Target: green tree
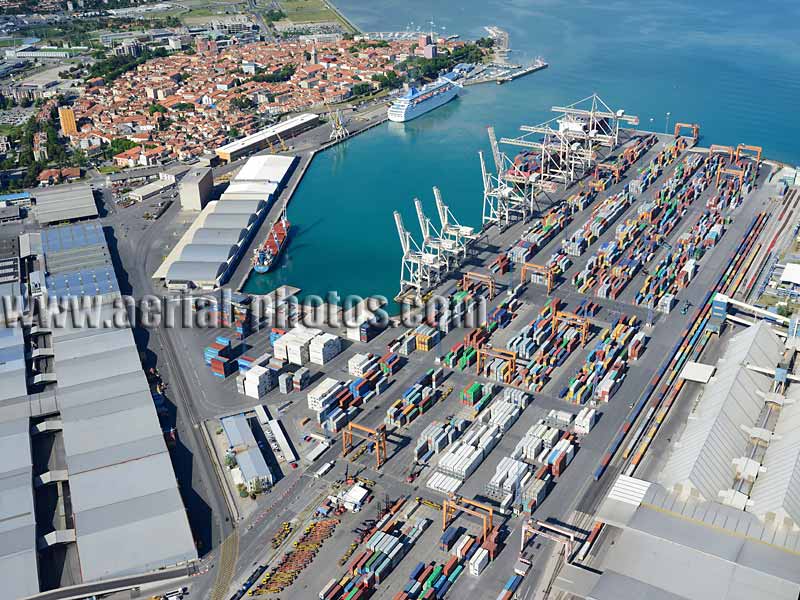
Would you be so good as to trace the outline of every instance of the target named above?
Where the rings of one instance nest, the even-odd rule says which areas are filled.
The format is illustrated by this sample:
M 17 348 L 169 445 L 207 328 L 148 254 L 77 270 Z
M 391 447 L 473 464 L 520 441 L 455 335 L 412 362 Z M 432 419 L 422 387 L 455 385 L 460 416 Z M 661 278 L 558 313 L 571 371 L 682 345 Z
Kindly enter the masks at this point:
M 357 96 L 368 94 L 372 90 L 372 86 L 368 83 L 361 83 L 354 85 L 352 89 L 352 95 Z
M 167 112 L 167 108 L 162 105 L 158 103 L 153 103 L 155 104 L 151 104 L 148 110 L 149 114 L 152 115 L 156 113 L 157 112 L 162 114 Z

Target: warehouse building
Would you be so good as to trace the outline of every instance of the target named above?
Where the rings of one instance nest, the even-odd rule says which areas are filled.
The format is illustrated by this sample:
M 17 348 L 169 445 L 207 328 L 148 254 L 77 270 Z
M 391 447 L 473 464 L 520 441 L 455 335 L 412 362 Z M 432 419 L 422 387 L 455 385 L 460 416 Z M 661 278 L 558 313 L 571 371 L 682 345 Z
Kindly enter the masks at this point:
M 268 156 L 252 157 L 234 178 L 219 200 L 208 203 L 156 272 L 154 278 L 163 279 L 168 289 L 181 290 L 196 289 L 211 290 L 222 286 L 234 271 L 261 225 L 274 199 L 287 180 L 296 162 L 296 157 Z
M 99 215 L 91 187 L 84 183 L 51 186 L 46 188 L 38 188 L 32 191 L 35 202 L 35 215 L 38 222 L 42 225 L 47 225 L 96 217 Z
M 766 321 L 761 321 L 731 337 L 725 350 L 717 365 L 716 373 L 703 388 L 701 396 L 676 446 L 672 450 L 658 481 L 679 494 L 705 500 L 724 502 L 741 509 L 754 506 L 752 500 L 748 500 L 749 491 L 762 485 L 761 481 L 752 484 L 759 472 L 762 460 L 767 473 L 775 471 L 767 461 L 773 455 L 780 456 L 781 450 L 766 451 L 769 456 L 763 456 L 763 448 L 772 446 L 770 433 L 777 423 L 793 420 L 793 411 L 781 408 L 780 396 L 772 394 L 775 377 L 760 370 L 775 370 L 782 358 L 784 344 Z M 799 440 L 790 437 L 796 447 Z
M 283 141 L 315 127 L 320 123 L 318 115 L 311 113 L 303 113 L 271 126 L 267 128 L 218 148 L 216 152 L 220 159 L 226 162 L 231 162 L 264 149 L 276 146 L 281 147 Z
M 5 598 L 25 597 L 49 589 L 153 571 L 197 559 L 195 545 L 149 387 L 130 328 L 102 326 L 118 321 L 109 290 L 119 290 L 113 271 L 106 263 L 108 252 L 101 228 L 93 222 L 26 234 L 19 244 L 20 260 L 25 261 L 26 287 L 50 287 L 68 296 L 92 297 L 98 300 L 97 327 L 86 327 L 80 320 L 66 319 L 53 326 L 41 319 L 29 329 L 0 329 L 0 490 L 0 574 Z
M 557 589 L 591 600 L 637 600 L 641 599 L 688 600 L 767 598 L 771 600 L 796 600 L 800 594 L 800 571 L 797 557 L 800 552 L 800 531 L 777 528 L 759 521 L 755 516 L 723 504 L 684 497 L 648 481 L 620 475 L 599 507 L 597 518 L 610 527 L 605 537 L 613 542 L 596 567 L 602 575 L 570 565 L 561 572 L 554 585 Z

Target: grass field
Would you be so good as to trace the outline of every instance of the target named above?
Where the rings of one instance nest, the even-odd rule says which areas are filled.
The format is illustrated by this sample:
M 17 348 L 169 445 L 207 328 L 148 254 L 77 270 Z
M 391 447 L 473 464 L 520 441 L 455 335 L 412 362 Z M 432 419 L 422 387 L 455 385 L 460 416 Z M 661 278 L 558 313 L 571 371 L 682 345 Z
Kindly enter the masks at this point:
M 337 22 L 339 20 L 336 14 L 328 8 L 322 0 L 280 0 L 280 4 L 290 21 L 297 23 Z

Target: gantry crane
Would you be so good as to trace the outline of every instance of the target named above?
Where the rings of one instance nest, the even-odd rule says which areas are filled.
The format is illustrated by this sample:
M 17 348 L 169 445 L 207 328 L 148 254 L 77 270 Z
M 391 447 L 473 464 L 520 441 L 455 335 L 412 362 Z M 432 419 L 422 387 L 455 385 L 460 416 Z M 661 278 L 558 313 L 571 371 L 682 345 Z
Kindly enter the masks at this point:
M 442 531 L 446 530 L 451 521 L 459 511 L 476 517 L 480 519 L 482 523 L 482 533 L 480 541 L 482 542 L 486 540 L 493 527 L 493 517 L 494 509 L 490 506 L 460 496 L 452 495 L 449 498 L 444 500 L 442 504 Z
M 329 141 L 340 141 L 346 139 L 350 134 L 350 133 L 345 124 L 343 114 L 339 108 L 335 112 L 331 113 L 331 132 L 329 136 Z
M 598 163 L 595 167 L 594 179 L 599 179 L 601 173 L 605 172 L 609 172 L 613 175 L 615 183 L 619 183 L 621 179 L 621 170 L 619 165 L 610 163 Z
M 619 143 L 619 131 L 622 123 L 636 127 L 639 123 L 639 117 L 634 115 L 627 115 L 623 109 L 613 110 L 595 93 L 590 96 L 564 107 L 558 106 L 552 106 L 551 111 L 562 114 L 558 119 L 560 130 L 565 132 L 573 140 L 583 140 L 587 149 L 593 150 L 598 146 L 603 146 L 613 150 Z
M 568 564 L 572 556 L 576 538 L 575 532 L 566 528 L 553 524 L 538 520 L 529 519 L 523 522 L 521 537 L 520 549 L 519 554 L 522 559 L 525 547 L 530 539 L 538 535 L 562 545 L 564 559 Z
M 519 129 L 525 133 L 515 138 L 501 138 L 500 143 L 521 147 L 536 153 L 538 160 L 539 171 L 525 177 L 536 192 L 543 191 L 555 192 L 559 184 L 567 185 L 574 181 L 589 168 L 596 157 L 594 150 L 585 148 L 578 142 L 572 139 L 567 132 L 551 127 L 555 119 L 546 123 L 534 126 L 521 125 Z
M 276 132 L 276 135 L 281 147 L 282 152 L 288 152 L 289 150 L 288 146 L 286 144 L 281 136 L 279 132 Z
M 480 375 L 484 368 L 486 359 L 490 357 L 499 358 L 506 360 L 510 363 L 504 378 L 504 383 L 511 383 L 516 372 L 517 360 L 517 353 L 513 351 L 492 348 L 490 347 L 477 348 L 477 365 L 476 373 Z
M 735 152 L 734 148 L 730 146 L 712 144 L 709 149 L 709 154 L 712 155 L 719 153 L 722 154 L 728 154 L 729 162 L 733 162 L 734 158 Z
M 747 156 L 744 152 L 750 152 L 755 153 L 756 166 L 760 166 L 763 149 L 761 146 L 755 146 L 742 144 L 738 144 L 736 149 L 735 158 L 736 162 L 738 163 L 742 157 Z
M 342 439 L 343 443 L 342 456 L 343 458 L 354 448 L 353 439 L 354 436 L 373 444 L 376 455 L 376 468 L 380 469 L 387 459 L 386 438 L 386 427 L 383 423 L 376 429 L 350 422 L 342 431 Z
M 496 175 L 491 174 L 486 167 L 483 153 L 479 152 L 484 190 L 482 221 L 484 226 L 495 224 L 502 231 L 512 224 L 519 221 L 525 222 L 531 218 L 534 212 L 535 198 L 532 182 L 530 178 L 522 177 L 516 172 L 512 161 L 499 150 L 494 130 L 490 127 L 488 131 Z
M 589 320 L 576 314 L 557 310 L 554 308 L 552 315 L 552 328 L 554 332 L 559 321 L 575 327 L 579 329 L 581 336 L 581 346 L 584 347 L 588 338 L 589 330 Z
M 415 300 L 421 301 L 423 292 L 439 281 L 442 264 L 438 256 L 423 251 L 404 226 L 402 218 L 399 212 L 395 211 L 394 216 L 403 253 L 400 278 L 400 291 L 395 299 L 400 300 L 406 299 L 410 293 Z
M 496 285 L 494 280 L 491 276 L 473 272 L 465 272 L 462 277 L 461 284 L 461 289 L 466 290 L 470 281 L 486 284 L 490 300 L 494 298 L 496 293 Z
M 521 278 L 520 283 L 522 284 L 526 283 L 526 274 L 532 274 L 537 275 L 545 279 L 548 295 L 552 291 L 554 280 L 554 270 L 552 267 L 548 267 L 526 262 L 522 264 L 521 273 Z
M 420 200 L 415 198 L 414 203 L 419 224 L 422 235 L 422 251 L 428 253 L 438 256 L 446 271 L 448 272 L 456 265 L 460 263 L 462 256 L 461 249 L 455 241 L 443 237 L 440 232 L 436 230 L 431 221 L 425 214 Z
M 716 178 L 716 184 L 719 185 L 723 177 L 727 175 L 733 178 L 738 179 L 740 188 L 744 182 L 744 176 L 745 174 L 743 169 L 729 168 L 725 168 L 720 164 L 717 169 Z
M 695 124 L 683 123 L 679 122 L 675 124 L 674 133 L 674 137 L 679 138 L 683 129 L 691 129 L 691 138 L 696 142 L 699 138 L 699 134 L 700 128 L 699 124 L 693 123 Z
M 456 218 L 444 202 L 439 187 L 433 186 L 433 192 L 441 225 L 441 235 L 455 242 L 459 247 L 464 258 L 467 256 L 469 247 L 479 236 L 475 233 L 474 228 L 460 225 Z

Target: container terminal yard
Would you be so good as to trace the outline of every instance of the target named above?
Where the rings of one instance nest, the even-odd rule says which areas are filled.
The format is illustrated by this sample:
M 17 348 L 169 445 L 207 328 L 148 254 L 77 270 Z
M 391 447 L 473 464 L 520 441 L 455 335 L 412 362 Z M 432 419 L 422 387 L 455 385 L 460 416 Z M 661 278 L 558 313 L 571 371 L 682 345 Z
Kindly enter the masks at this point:
M 374 330 L 367 321 L 356 331 L 321 325 L 318 331 L 265 326 L 249 334 L 238 325 L 214 329 L 169 331 L 177 351 L 167 371 L 180 370 L 196 383 L 190 404 L 214 449 L 212 460 L 236 529 L 205 559 L 216 567 L 190 581 L 193 592 L 217 598 L 302 596 L 327 598 L 530 597 L 611 597 L 616 585 L 669 586 L 642 574 L 619 573 L 626 560 L 614 555 L 620 521 L 602 518 L 619 486 L 653 479 L 652 489 L 716 503 L 722 498 L 698 496 L 684 483 L 660 484 L 659 476 L 701 391 L 694 372 L 713 369 L 733 337 L 754 323 L 782 330 L 790 323 L 774 313 L 739 305 L 761 279 L 769 254 L 794 242 L 797 202 L 788 202 L 781 167 L 761 156 L 756 145 L 699 147 L 699 126 L 679 124 L 671 136 L 637 131 L 637 117 L 606 107 L 597 96 L 559 109 L 553 122 L 521 128 L 520 137 L 490 138 L 492 154 L 475 162 L 484 172 L 482 231 L 461 227 L 441 196 L 439 222 L 420 213 L 421 236 L 400 221 L 397 226 L 404 252 L 400 298 L 447 297 L 448 303 L 419 327 Z M 270 491 L 254 500 L 241 499 L 225 461 L 228 420 L 242 414 L 272 448 Z M 486 321 L 467 328 L 457 318 L 485 301 Z M 799 590 L 800 582 L 767 571 L 778 589 Z M 291 449 L 279 449 L 268 422 L 278 420 Z M 585 132 L 572 123 L 588 123 L 596 133 L 575 144 Z M 234 311 L 246 311 L 247 297 L 236 297 Z M 724 510 L 748 504 L 737 496 Z M 765 428 L 754 418 L 743 426 Z M 748 460 L 763 460 L 763 448 Z M 774 412 L 765 423 L 775 428 Z M 606 557 L 615 568 L 604 571 Z
M 790 256 L 797 238 L 797 197 L 793 171 L 763 157 L 755 139 L 734 147 L 701 146 L 700 125 L 679 123 L 669 135 L 639 131 L 637 117 L 593 97 L 554 109 L 554 119 L 500 139 L 489 129 L 491 156 L 475 156 L 485 184 L 473 202 L 484 218 L 480 231 L 461 226 L 436 189 L 438 221 L 418 210 L 421 235 L 396 218 L 403 256 L 397 297 L 410 302 L 444 298 L 421 322 L 380 328 L 364 310 L 354 325 L 291 326 L 278 320 L 294 310 L 288 302 L 266 317 L 251 314 L 257 297 L 196 295 L 194 309 L 212 315 L 217 328 L 154 328 L 146 345 L 157 358 L 156 406 L 178 414 L 173 439 L 202 466 L 185 483 L 203 486 L 215 520 L 197 519 L 198 505 L 184 498 L 201 558 L 178 584 L 198 598 L 463 598 L 691 598 L 734 597 L 728 583 L 735 580 L 758 597 L 797 598 L 800 591 L 797 466 L 800 455 L 794 386 L 798 318 L 784 310 L 756 306 L 750 291 L 768 283 L 775 255 Z M 118 245 L 125 274 L 120 289 L 153 290 L 147 267 L 161 249 L 154 238 L 139 243 L 133 234 Z M 135 581 L 141 595 L 163 594 L 177 585 Z M 172 457 L 180 483 L 181 459 Z

